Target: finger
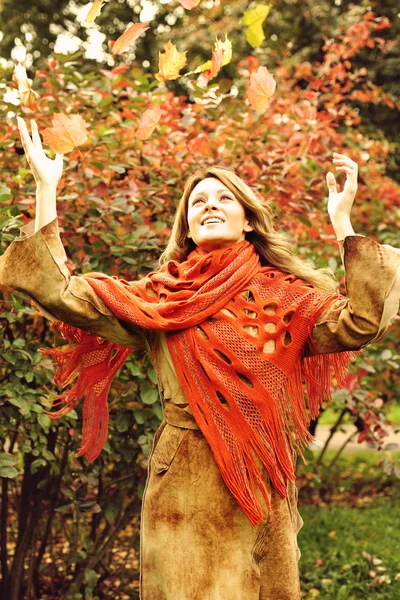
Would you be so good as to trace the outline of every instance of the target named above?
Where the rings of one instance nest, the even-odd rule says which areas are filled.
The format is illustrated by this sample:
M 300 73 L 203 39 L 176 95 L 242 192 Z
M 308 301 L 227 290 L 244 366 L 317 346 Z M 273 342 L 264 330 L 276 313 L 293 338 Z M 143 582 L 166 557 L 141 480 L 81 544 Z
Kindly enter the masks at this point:
M 333 160 L 334 163 L 343 163 L 350 164 L 356 167 L 358 167 L 358 166 L 357 162 L 354 161 L 348 157 L 344 155 L 336 155 L 335 153 Z
M 28 154 L 33 150 L 34 146 L 31 139 L 25 122 L 22 118 L 18 117 L 17 116 L 17 120 L 19 128 L 22 143 L 23 143 L 24 150 L 26 154 Z
M 37 125 L 35 121 L 36 120 L 31 120 L 31 124 L 32 136 L 33 143 L 37 148 L 42 149 L 42 144 L 39 133 Z
M 329 193 L 335 193 L 337 192 L 337 188 L 336 181 L 334 174 L 332 172 L 328 172 L 326 176 L 326 179 L 327 185 L 329 189 Z
M 346 172 L 346 174 L 356 176 L 357 173 L 356 172 L 353 168 L 346 166 L 337 166 L 336 169 L 339 170 Z

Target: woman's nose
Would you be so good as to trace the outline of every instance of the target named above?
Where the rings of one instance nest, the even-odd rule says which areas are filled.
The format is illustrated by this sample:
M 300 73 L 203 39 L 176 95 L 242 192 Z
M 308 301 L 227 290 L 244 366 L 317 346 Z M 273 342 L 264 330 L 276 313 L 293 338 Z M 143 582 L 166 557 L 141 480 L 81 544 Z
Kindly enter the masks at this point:
M 217 208 L 216 204 L 216 200 L 212 198 L 209 198 L 206 203 L 205 208 L 207 210 L 216 210 Z

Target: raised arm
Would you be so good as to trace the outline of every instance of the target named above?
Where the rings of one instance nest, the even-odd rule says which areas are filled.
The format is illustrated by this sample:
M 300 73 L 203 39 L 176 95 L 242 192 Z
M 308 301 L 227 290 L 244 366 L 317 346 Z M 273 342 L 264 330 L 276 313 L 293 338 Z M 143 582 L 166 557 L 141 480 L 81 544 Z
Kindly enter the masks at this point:
M 350 213 L 357 188 L 357 164 L 345 155 L 337 154 L 334 159 L 337 169 L 346 172 L 346 182 L 342 193 L 338 192 L 335 177 L 331 172 L 326 175 L 329 192 L 328 211 L 339 242 L 345 272 L 347 297 L 339 300 L 319 317 L 313 329 L 312 336 L 313 354 L 333 353 L 351 349 L 356 350 L 381 337 L 398 311 L 400 294 L 400 250 L 386 245 L 381 245 L 366 237 L 355 234 L 350 221 Z
M 36 219 L 21 228 L 20 236 L 12 242 L 0 258 L 0 284 L 22 292 L 32 299 L 44 316 L 51 320 L 59 320 L 97 335 L 117 344 L 135 348 L 143 348 L 145 344 L 144 333 L 117 319 L 111 311 L 95 293 L 88 282 L 82 277 L 71 275 L 66 264 L 67 256 L 60 237 L 56 212 L 56 188 L 62 172 L 62 155 L 58 155 L 54 161 L 46 157 L 43 151 L 35 122 L 32 122 L 32 140 L 24 123 L 20 118 L 21 139 L 37 184 L 37 204 Z

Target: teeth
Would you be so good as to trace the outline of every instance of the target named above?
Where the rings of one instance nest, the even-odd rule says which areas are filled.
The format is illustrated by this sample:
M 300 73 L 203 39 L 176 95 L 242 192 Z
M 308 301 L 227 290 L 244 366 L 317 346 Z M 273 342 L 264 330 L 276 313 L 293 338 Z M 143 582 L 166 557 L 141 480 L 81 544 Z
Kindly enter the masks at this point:
M 211 218 L 209 219 L 205 220 L 203 224 L 214 223 L 220 223 L 224 222 L 220 219 L 216 218 Z

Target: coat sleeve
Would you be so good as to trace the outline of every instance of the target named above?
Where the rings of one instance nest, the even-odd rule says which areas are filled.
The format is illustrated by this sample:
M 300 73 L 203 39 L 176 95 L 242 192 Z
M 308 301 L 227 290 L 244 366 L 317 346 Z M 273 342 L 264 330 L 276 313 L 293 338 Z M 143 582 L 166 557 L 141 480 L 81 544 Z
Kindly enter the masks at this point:
M 75 327 L 80 328 L 114 343 L 128 347 L 144 349 L 145 345 L 144 332 L 124 322 L 120 321 L 96 294 L 84 277 L 71 275 L 66 263 L 67 257 L 59 233 L 58 217 L 34 233 L 34 220 L 21 228 L 19 237 L 13 240 L 0 258 L 0 284 L 22 292 L 32 300 L 44 316 L 50 320 L 62 321 Z
M 395 318 L 399 308 L 400 290 L 400 250 L 387 245 L 381 245 L 367 237 L 356 235 L 347 237 L 339 243 L 345 272 L 345 282 L 347 297 L 340 298 L 319 316 L 312 330 L 310 355 L 333 353 L 349 350 L 358 350 L 379 339 L 386 331 L 391 321 Z

